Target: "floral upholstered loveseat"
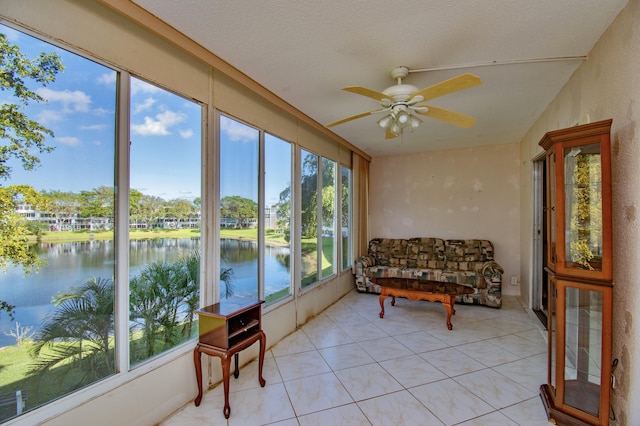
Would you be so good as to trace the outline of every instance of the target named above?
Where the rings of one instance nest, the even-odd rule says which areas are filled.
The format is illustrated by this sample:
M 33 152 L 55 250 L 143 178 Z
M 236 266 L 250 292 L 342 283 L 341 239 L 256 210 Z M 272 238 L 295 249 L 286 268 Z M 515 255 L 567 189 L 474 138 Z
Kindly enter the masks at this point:
M 473 293 L 456 297 L 456 302 L 478 304 L 493 307 L 501 307 L 501 293 L 503 268 L 494 261 L 493 244 L 487 240 L 445 240 L 438 238 L 421 238 L 399 239 L 376 238 L 369 241 L 368 254 L 355 260 L 352 270 L 354 275 L 358 291 L 374 293 L 380 293 L 380 287 L 371 281 L 371 278 L 382 277 L 402 277 L 456 283 L 475 288 Z

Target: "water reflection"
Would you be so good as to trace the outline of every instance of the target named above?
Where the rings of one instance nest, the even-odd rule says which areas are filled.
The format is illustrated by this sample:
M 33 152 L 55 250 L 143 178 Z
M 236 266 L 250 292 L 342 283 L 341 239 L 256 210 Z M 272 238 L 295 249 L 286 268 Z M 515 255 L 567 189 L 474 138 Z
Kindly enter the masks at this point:
M 38 243 L 32 248 L 47 264 L 41 268 L 39 273 L 24 277 L 22 269 L 13 267 L 0 276 L 0 289 L 1 299 L 16 305 L 15 320 L 24 327 L 31 326 L 34 331 L 38 330 L 43 319 L 53 307 L 51 301 L 54 296 L 72 286 L 78 286 L 91 277 L 101 277 L 110 278 L 114 277 L 115 259 L 115 250 L 113 241 L 83 241 L 85 242 Z M 139 274 L 141 268 L 153 262 L 173 262 L 195 250 L 200 250 L 200 239 L 195 237 L 177 239 L 165 238 L 130 241 L 130 277 Z M 223 267 L 234 268 L 234 287 L 236 296 L 257 295 L 257 278 L 258 250 L 256 241 L 246 241 L 223 239 L 221 243 L 222 256 L 225 260 Z M 265 247 L 265 294 L 269 295 L 288 286 L 290 281 L 289 248 Z M 3 311 L 0 317 L 0 347 L 15 344 L 15 338 L 4 335 L 15 325 Z

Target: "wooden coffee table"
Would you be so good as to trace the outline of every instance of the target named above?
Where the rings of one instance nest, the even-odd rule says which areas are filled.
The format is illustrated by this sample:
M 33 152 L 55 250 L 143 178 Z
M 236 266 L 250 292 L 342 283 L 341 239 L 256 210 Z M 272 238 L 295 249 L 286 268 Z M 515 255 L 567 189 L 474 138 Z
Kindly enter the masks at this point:
M 380 314 L 380 318 L 384 318 L 384 301 L 388 296 L 392 297 L 391 306 L 395 305 L 395 297 L 402 297 L 412 300 L 424 300 L 433 302 L 440 301 L 447 311 L 447 326 L 449 330 L 452 330 L 451 316 L 455 314 L 454 303 L 455 305 L 455 296 L 474 293 L 474 289 L 470 287 L 454 283 L 425 280 L 420 280 L 412 278 L 371 278 L 371 281 L 381 287 L 381 293 L 379 298 L 381 309 Z

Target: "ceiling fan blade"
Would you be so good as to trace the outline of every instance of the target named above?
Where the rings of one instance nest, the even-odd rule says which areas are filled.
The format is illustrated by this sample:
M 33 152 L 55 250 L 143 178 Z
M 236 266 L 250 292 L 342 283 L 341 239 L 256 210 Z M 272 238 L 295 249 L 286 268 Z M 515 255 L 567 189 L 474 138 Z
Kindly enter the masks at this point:
M 368 97 L 380 101 L 387 99 L 393 101 L 392 97 L 383 93 L 374 90 L 359 86 L 350 86 L 342 88 L 342 90 Z
M 426 113 L 416 109 L 415 112 L 419 114 L 423 115 L 443 121 L 464 128 L 468 128 L 473 126 L 477 122 L 476 118 L 466 115 L 449 110 L 428 105 L 420 105 L 425 106 L 429 109 Z
M 378 109 L 365 112 L 344 118 L 331 123 L 325 125 L 325 127 L 332 127 L 353 120 L 369 115 L 376 113 L 381 112 L 386 110 L 386 108 L 384 109 Z
M 423 96 L 426 101 L 448 94 L 482 84 L 481 80 L 478 76 L 468 73 L 466 73 L 449 79 L 415 92 L 412 96 L 414 97 L 419 96 Z

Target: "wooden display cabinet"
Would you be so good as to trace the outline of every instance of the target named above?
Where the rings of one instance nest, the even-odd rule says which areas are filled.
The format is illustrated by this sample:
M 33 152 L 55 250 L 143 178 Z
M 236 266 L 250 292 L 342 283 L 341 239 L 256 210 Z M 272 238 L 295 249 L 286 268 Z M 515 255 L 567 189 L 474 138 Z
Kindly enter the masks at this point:
M 612 206 L 610 142 L 611 119 L 547 133 L 539 143 L 546 151 L 547 171 L 547 234 L 548 248 L 546 262 L 549 301 L 548 312 L 548 372 L 547 383 L 541 386 L 541 396 L 550 421 L 562 425 L 608 425 L 610 397 L 613 269 L 612 264 Z
M 198 390 L 198 394 L 194 402 L 199 407 L 203 395 L 202 388 L 201 353 L 220 358 L 222 367 L 225 402 L 223 413 L 227 420 L 230 415 L 229 392 L 230 368 L 230 361 L 233 356 L 235 363 L 234 377 L 239 378 L 239 352 L 247 348 L 256 342 L 260 342 L 258 379 L 260 386 L 265 387 L 265 381 L 262 374 L 266 342 L 266 338 L 261 326 L 261 308 L 264 301 L 260 300 L 249 300 L 237 302 L 223 301 L 195 311 L 199 316 L 199 342 L 194 350 L 194 360 Z

